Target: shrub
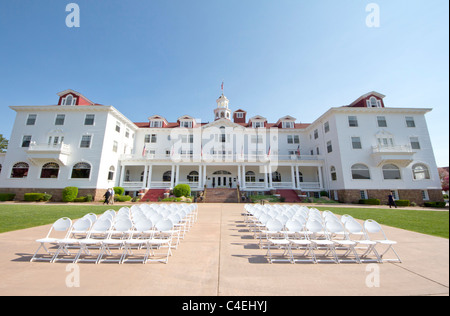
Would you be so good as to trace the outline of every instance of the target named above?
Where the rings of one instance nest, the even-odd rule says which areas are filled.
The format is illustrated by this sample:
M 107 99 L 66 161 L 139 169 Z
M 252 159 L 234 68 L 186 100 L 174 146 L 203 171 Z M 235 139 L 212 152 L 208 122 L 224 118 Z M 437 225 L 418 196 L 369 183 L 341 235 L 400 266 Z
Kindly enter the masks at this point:
M 173 190 L 174 195 L 177 197 L 186 196 L 190 196 L 191 190 L 190 186 L 187 184 L 178 184 Z
M 408 200 L 397 200 L 395 201 L 397 206 L 410 206 L 410 201 Z
M 93 196 L 89 194 L 86 196 L 86 202 L 92 202 L 93 200 Z
M 132 197 L 128 195 L 118 195 L 120 196 L 115 196 L 115 201 L 120 202 L 124 202 L 131 201 Z
M 73 202 L 85 202 L 87 201 L 87 197 L 77 197 L 73 199 Z
M 15 196 L 15 194 L 13 193 L 0 193 L 0 201 L 10 201 L 14 200 Z
M 47 201 L 51 199 L 52 195 L 44 193 L 25 193 L 24 196 L 24 200 L 27 201 Z
M 446 202 L 425 202 L 424 205 L 426 207 L 431 207 L 444 208 L 446 206 Z
M 113 187 L 113 188 L 115 195 L 115 196 L 119 196 L 124 195 L 125 189 L 122 187 Z
M 380 205 L 380 200 L 378 199 L 360 199 L 359 202 L 359 204 L 374 205 Z
M 78 188 L 76 187 L 66 187 L 65 189 L 64 187 L 62 194 L 62 198 L 63 202 L 71 202 L 77 197 L 78 193 Z

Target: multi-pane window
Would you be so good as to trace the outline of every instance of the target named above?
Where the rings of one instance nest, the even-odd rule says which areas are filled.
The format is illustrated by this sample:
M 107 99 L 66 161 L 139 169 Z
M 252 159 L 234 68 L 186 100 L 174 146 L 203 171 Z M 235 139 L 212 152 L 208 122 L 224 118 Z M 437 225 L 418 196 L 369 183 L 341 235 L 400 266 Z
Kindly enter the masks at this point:
M 146 134 L 145 137 L 144 142 L 147 143 L 156 143 L 157 141 L 157 135 L 155 134 Z
M 20 163 L 17 163 L 13 166 L 10 177 L 13 178 L 26 178 L 28 174 L 29 167 L 28 163 L 22 162 L 18 162 Z
M 22 146 L 20 147 L 29 147 L 30 145 L 31 140 L 32 136 L 30 135 L 24 135 L 22 141 Z
M 118 121 L 116 122 L 115 131 L 120 133 L 121 127 L 120 121 L 119 123 Z
M 329 132 L 330 128 L 329 126 L 329 122 L 328 121 L 324 123 L 324 131 L 325 133 Z
M 253 128 L 260 128 L 264 127 L 264 122 L 253 122 L 252 125 Z
M 27 120 L 26 125 L 35 125 L 36 120 L 37 116 L 36 114 L 29 114 Z
M 294 128 L 294 122 L 284 121 L 286 122 L 282 122 L 282 128 Z
M 108 178 L 106 178 L 110 181 L 114 180 L 114 176 L 115 170 L 114 166 L 111 166 L 109 169 L 108 174 Z
M 90 148 L 92 136 L 90 135 L 83 135 L 80 143 L 80 148 Z
M 421 180 L 430 179 L 430 175 L 429 170 L 427 166 L 423 164 L 414 164 L 412 168 L 413 176 L 414 180 Z
M 405 117 L 406 122 L 406 126 L 409 127 L 415 127 L 415 122 L 413 117 Z
M 327 143 L 327 152 L 330 153 L 332 152 L 332 143 L 333 142 L 329 141 Z
M 354 164 L 351 168 L 352 175 L 352 179 L 361 179 L 368 180 L 370 179 L 370 175 L 369 168 L 366 166 L 362 164 Z
M 55 121 L 55 125 L 64 125 L 65 118 L 65 114 L 58 114 L 56 117 Z
M 314 139 L 317 139 L 318 137 L 318 130 L 316 130 L 318 129 L 314 130 Z
M 75 164 L 72 170 L 72 173 L 71 178 L 78 179 L 76 178 L 87 179 L 91 176 L 90 175 L 91 168 L 90 164 L 81 162 L 83 163 L 79 163 Z
M 118 142 L 117 141 L 113 141 L 113 152 L 117 152 L 118 150 Z
M 84 125 L 94 125 L 95 115 L 93 114 L 86 114 L 85 118 Z
M 352 148 L 355 149 L 361 149 L 362 147 L 360 137 L 353 137 L 351 138 L 352 140 Z
M 348 116 L 348 119 L 349 127 L 358 127 L 358 123 L 357 118 L 356 116 Z
M 299 139 L 299 135 L 287 135 L 287 140 L 288 144 L 298 144 L 300 143 Z
M 331 179 L 332 181 L 336 181 L 337 179 L 337 175 L 336 170 L 334 166 L 331 166 L 330 169 Z
M 418 137 L 410 137 L 410 142 L 412 150 L 413 149 L 419 149 L 421 148 L 420 145 Z
M 400 169 L 395 165 L 393 164 L 387 164 L 382 167 L 383 175 L 383 176 L 385 180 L 389 180 L 396 179 L 396 180 L 401 179 Z
M 162 127 L 162 121 L 158 121 L 159 120 L 155 121 L 150 121 L 150 127 L 154 128 L 158 128 Z
M 41 172 L 40 178 L 58 178 L 59 170 L 59 166 L 57 163 L 51 162 L 43 165 Z
M 378 127 L 387 127 L 387 122 L 385 116 L 377 116 L 377 121 Z

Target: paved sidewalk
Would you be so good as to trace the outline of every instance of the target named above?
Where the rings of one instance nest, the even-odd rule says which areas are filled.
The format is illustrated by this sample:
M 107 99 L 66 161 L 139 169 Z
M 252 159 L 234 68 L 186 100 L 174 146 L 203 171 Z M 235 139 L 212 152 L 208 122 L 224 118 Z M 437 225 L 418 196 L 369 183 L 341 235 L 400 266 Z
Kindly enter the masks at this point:
M 79 264 L 80 274 L 80 287 L 66 287 L 66 279 L 71 276 L 71 271 L 66 271 L 66 263 L 28 262 L 38 245 L 34 240 L 46 236 L 49 225 L 0 234 L 0 295 L 149 295 L 196 296 L 265 296 L 286 295 L 290 296 L 329 295 L 449 295 L 449 240 L 385 226 L 385 231 L 391 239 L 398 241 L 396 248 L 404 263 L 364 264 L 269 264 L 265 256 L 265 250 L 258 248 L 244 225 L 242 216 L 243 204 L 200 204 L 198 221 L 173 253 L 168 264 L 157 263 L 137 264 Z M 379 269 L 380 287 L 370 287 L 366 286 L 366 279 L 371 279 L 374 269 Z

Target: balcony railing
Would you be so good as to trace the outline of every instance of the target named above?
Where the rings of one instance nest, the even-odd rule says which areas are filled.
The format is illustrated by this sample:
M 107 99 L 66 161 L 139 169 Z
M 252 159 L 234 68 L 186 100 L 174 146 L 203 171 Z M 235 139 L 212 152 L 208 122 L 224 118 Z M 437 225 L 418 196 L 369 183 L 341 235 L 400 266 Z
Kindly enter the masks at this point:
M 209 154 L 205 155 L 197 154 L 176 154 L 172 155 L 160 154 L 147 154 L 143 155 L 135 154 L 124 154 L 119 158 L 123 161 L 139 161 L 146 160 L 155 161 L 194 162 L 211 162 L 215 161 L 230 162 L 258 162 L 281 161 L 318 161 L 324 159 L 319 155 L 277 155 L 273 154 L 269 155 L 265 154 L 254 155 L 250 154 Z

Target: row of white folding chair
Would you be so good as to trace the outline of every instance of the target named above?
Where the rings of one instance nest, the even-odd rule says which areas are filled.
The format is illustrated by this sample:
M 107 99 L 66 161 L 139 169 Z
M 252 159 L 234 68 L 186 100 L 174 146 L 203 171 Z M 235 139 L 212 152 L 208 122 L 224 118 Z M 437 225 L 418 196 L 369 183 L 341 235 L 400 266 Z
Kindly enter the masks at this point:
M 64 238 L 57 240 L 52 240 L 58 244 L 58 248 L 50 261 L 65 261 L 80 262 L 89 261 L 99 263 L 105 254 L 111 254 L 111 245 L 123 250 L 122 254 L 117 262 L 123 263 L 127 254 L 131 254 L 131 246 L 136 244 L 145 245 L 147 249 L 147 253 L 143 258 L 146 262 L 151 251 L 156 247 L 166 246 L 168 249 L 166 255 L 162 261 L 167 262 L 169 254 L 171 256 L 171 247 L 172 237 L 178 232 L 173 229 L 173 223 L 169 220 L 162 220 L 154 226 L 150 220 L 140 221 L 134 225 L 130 219 L 121 219 L 114 224 L 109 219 L 97 220 L 93 225 L 88 217 L 77 220 L 73 226 L 79 233 L 84 231 L 86 235 L 79 238 Z M 65 255 L 70 255 L 69 247 L 80 249 L 74 257 L 57 258 L 62 250 Z M 98 249 L 97 256 L 92 258 L 80 258 L 83 253 L 87 256 L 92 256 L 91 249 Z M 146 238 L 141 238 L 144 231 L 141 227 L 145 227 Z

